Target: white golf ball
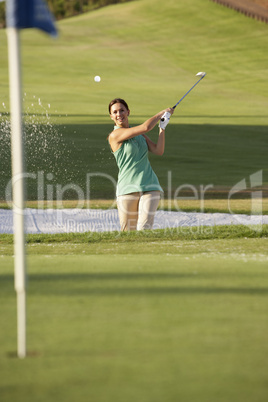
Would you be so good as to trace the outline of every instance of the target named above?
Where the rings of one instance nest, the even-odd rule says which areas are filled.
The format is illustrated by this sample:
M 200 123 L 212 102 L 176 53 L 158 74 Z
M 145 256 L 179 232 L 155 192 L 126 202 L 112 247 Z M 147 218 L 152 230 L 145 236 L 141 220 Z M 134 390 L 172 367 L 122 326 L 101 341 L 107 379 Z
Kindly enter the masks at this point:
M 101 81 L 101 77 L 99 76 L 95 76 L 94 79 L 95 82 L 100 82 Z

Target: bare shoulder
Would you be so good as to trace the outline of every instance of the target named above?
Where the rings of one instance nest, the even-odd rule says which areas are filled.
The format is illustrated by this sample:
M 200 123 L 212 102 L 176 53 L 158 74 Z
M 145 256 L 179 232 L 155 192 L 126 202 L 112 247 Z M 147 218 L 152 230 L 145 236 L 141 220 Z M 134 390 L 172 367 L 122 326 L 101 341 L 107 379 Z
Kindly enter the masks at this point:
M 109 135 L 108 138 L 108 139 L 110 146 L 113 152 L 116 152 L 117 148 L 118 150 L 122 144 L 123 143 L 118 142 L 118 139 L 116 133 L 117 130 L 112 131 Z
M 108 140 L 111 146 L 111 142 L 112 143 L 118 142 L 116 132 L 118 130 L 113 130 L 108 136 Z

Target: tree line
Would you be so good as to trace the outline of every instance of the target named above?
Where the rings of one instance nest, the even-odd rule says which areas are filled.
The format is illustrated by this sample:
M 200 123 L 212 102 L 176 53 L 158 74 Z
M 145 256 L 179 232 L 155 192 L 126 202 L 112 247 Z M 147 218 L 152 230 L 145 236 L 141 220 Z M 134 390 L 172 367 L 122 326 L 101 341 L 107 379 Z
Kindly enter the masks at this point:
M 50 9 L 54 15 L 57 20 L 63 19 L 96 9 L 102 7 L 112 4 L 121 3 L 127 2 L 132 0 L 43 0 L 47 2 Z M 0 2 L 0 28 L 5 28 L 6 26 L 5 6 L 5 2 Z

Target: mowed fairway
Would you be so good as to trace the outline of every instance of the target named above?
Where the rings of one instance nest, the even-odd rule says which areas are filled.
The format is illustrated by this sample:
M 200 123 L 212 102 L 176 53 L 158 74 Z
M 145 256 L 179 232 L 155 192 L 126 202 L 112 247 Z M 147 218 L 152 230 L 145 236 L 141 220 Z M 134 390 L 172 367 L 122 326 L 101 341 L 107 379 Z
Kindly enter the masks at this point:
M 1 401 L 101 401 L 207 401 L 214 400 L 228 402 L 267 401 L 267 334 L 268 330 L 267 313 L 268 284 L 267 265 L 267 239 L 234 239 L 228 240 L 187 241 L 147 243 L 148 253 L 139 254 L 140 243 L 127 245 L 124 254 L 117 254 L 116 243 L 110 244 L 110 255 L 90 254 L 90 244 L 46 245 L 29 244 L 28 329 L 28 356 L 23 362 L 15 358 L 16 346 L 16 305 L 13 287 L 13 257 L 1 256 L 1 322 L 3 326 L 0 337 L 1 343 L 0 367 L 1 381 Z M 100 243 L 106 252 L 109 245 Z
M 268 397 L 268 319 L 268 269 L 267 226 L 247 228 L 241 226 L 218 228 L 179 228 L 179 232 L 161 231 L 139 233 L 75 234 L 28 236 L 27 357 L 21 360 L 16 357 L 16 297 L 14 289 L 14 265 L 12 236 L 0 235 L 0 402 L 266 402 Z M 87 173 L 109 174 L 116 180 L 117 170 L 106 140 L 112 125 L 106 110 L 110 99 L 119 96 L 127 99 L 131 109 L 131 124 L 138 124 L 165 107 L 174 105 L 195 82 L 197 71 L 206 71 L 207 75 L 177 109 L 167 130 L 166 150 L 163 157 L 150 159 L 165 191 L 165 202 L 169 203 L 168 196 L 185 183 L 193 185 L 199 196 L 202 186 L 211 185 L 216 194 L 221 190 L 226 202 L 229 189 L 244 179 L 249 189 L 251 175 L 261 170 L 263 195 L 267 184 L 267 125 L 268 121 L 267 62 L 267 25 L 207 0 L 173 1 L 143 0 L 110 6 L 58 23 L 60 35 L 56 41 L 35 30 L 22 31 L 23 92 L 26 127 L 27 171 L 43 177 L 43 199 L 56 199 L 56 185 L 79 187 L 85 196 Z M 10 178 L 10 146 L 5 123 L 9 116 L 7 52 L 5 32 L 0 30 L 1 141 L 0 200 L 4 200 L 6 185 Z M 98 176 L 92 179 L 90 198 L 112 200 L 114 195 L 113 183 Z M 27 200 L 36 200 L 40 189 L 34 179 L 28 179 Z M 63 198 L 74 199 L 79 195 L 69 187 Z M 217 211 L 217 201 L 210 200 L 209 209 Z M 101 83 L 94 83 L 94 75 L 101 75 Z M 232 209 L 245 212 L 243 205 Z M 246 205 L 246 213 L 251 213 L 251 205 Z M 151 139 L 158 138 L 156 128 Z
M 263 171 L 263 186 L 267 186 L 267 151 L 268 95 L 266 82 L 268 57 L 267 52 L 268 41 L 267 24 L 256 21 L 209 0 L 166 1 L 164 8 L 161 0 L 143 0 L 110 6 L 93 12 L 58 22 L 59 37 L 56 41 L 36 30 L 26 30 L 21 34 L 24 108 L 28 125 L 26 147 L 27 171 L 36 175 L 43 170 L 45 179 L 44 186 L 53 185 L 54 199 L 56 195 L 56 185 L 67 186 L 71 185 L 81 188 L 85 197 L 86 174 L 96 172 L 111 175 L 116 181 L 117 169 L 106 139 L 113 126 L 108 114 L 107 104 L 116 96 L 124 97 L 128 102 L 131 110 L 130 125 L 142 123 L 148 117 L 169 106 L 173 106 L 196 81 L 197 71 L 206 71 L 207 75 L 177 108 L 167 129 L 165 154 L 161 158 L 152 155 L 150 159 L 167 197 L 169 183 L 168 173 L 172 171 L 171 184 L 173 193 L 180 185 L 191 184 L 199 191 L 201 185 L 212 185 L 214 189 L 228 189 L 257 171 Z M 0 31 L 0 50 L 1 54 L 0 81 L 1 94 L 0 111 L 7 113 L 9 109 L 7 51 L 5 31 Z M 1 136 L 3 167 L 0 178 L 0 199 L 4 199 L 6 185 L 10 178 L 10 167 L 9 144 Z M 114 187 L 109 179 L 92 179 L 91 198 L 114 198 Z M 29 178 L 27 195 L 29 200 L 37 199 L 38 194 L 36 180 Z M 63 198 L 74 198 L 79 196 L 76 191 L 65 191 Z M 149 134 L 154 141 L 157 137 L 157 127 Z M 94 82 L 94 75 L 101 75 L 101 83 Z M 49 130 L 51 123 L 55 130 Z
M 58 22 L 59 37 L 56 41 L 36 30 L 26 30 L 21 34 L 23 76 L 26 110 L 30 107 L 34 95 L 42 101 L 44 106 L 51 105 L 50 113 L 57 114 L 62 122 L 88 123 L 88 119 L 96 123 L 107 122 L 107 106 L 110 100 L 119 95 L 128 100 L 133 116 L 140 119 L 177 102 L 181 97 L 195 82 L 195 74 L 199 71 L 207 71 L 207 76 L 180 106 L 174 117 L 177 122 L 187 123 L 248 124 L 255 123 L 259 125 L 267 124 L 267 88 L 264 84 L 267 70 L 267 25 L 252 19 L 207 0 L 188 0 L 187 3 L 167 0 L 163 8 L 161 0 L 144 0 L 106 7 L 93 12 Z M 5 32 L 1 31 L 1 102 L 8 102 L 8 83 L 7 52 Z M 94 75 L 100 75 L 102 79 L 100 83 L 94 83 Z
M 265 402 L 267 398 L 267 338 L 268 278 L 267 225 L 262 232 L 246 228 L 219 228 L 198 234 L 198 230 L 193 228 L 179 234 L 162 231 L 126 234 L 62 237 L 50 236 L 50 240 L 39 236 L 29 237 L 28 254 L 28 356 L 22 361 L 16 358 L 16 300 L 14 291 L 12 246 L 8 237 L 0 243 L 1 259 L 0 288 L 1 302 L 0 318 L 3 328 L 0 334 L 1 351 L 0 355 L 1 401 L 27 402 L 44 401 L 136 401 L 157 402 L 184 401 Z

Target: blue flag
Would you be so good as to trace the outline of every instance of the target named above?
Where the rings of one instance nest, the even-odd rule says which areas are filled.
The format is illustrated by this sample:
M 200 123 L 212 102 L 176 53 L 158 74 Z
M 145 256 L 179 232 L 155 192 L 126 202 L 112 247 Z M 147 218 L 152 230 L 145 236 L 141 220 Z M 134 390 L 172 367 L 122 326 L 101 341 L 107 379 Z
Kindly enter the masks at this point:
M 46 32 L 53 36 L 57 36 L 57 30 L 55 24 L 55 20 L 48 7 L 44 0 L 6 0 L 6 15 L 7 27 L 13 27 L 18 29 L 33 28 L 37 28 Z

